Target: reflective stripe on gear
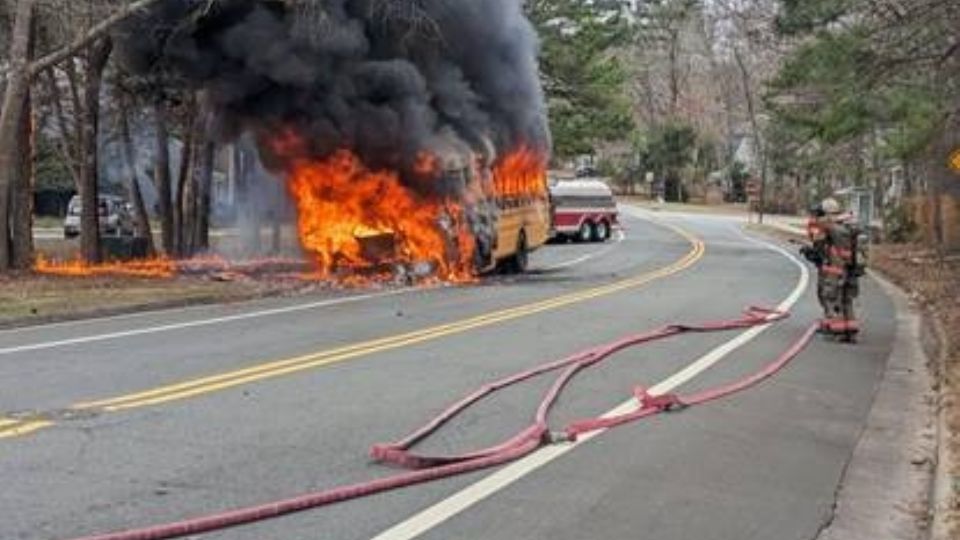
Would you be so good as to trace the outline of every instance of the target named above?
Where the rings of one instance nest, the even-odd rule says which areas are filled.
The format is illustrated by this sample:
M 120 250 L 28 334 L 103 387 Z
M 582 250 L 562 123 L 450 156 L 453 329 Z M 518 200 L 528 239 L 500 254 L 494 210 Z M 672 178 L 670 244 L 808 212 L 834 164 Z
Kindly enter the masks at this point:
M 859 332 L 860 328 L 859 321 L 855 320 L 837 319 L 828 319 L 821 322 L 821 329 L 836 333 L 843 333 L 847 332 L 854 333 Z
M 843 277 L 845 273 L 843 268 L 841 267 L 830 265 L 825 265 L 821 267 L 821 270 L 824 274 L 834 276 Z

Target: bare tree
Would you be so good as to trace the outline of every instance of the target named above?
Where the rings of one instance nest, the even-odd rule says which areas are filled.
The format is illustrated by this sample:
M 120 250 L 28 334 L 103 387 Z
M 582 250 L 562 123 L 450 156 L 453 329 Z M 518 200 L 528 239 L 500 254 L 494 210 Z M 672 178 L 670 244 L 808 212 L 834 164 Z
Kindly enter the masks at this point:
M 35 164 L 36 158 L 36 124 L 34 112 L 35 101 L 32 92 L 28 92 L 20 121 L 20 169 L 16 172 L 11 189 L 11 221 L 12 265 L 15 269 L 27 269 L 33 264 L 33 190 L 36 174 Z M 37 41 L 33 37 L 28 44 L 28 59 L 33 56 Z
M 30 67 L 29 52 L 34 21 L 35 9 L 34 0 L 19 0 L 15 14 L 14 28 L 11 38 L 10 64 L 0 120 L 0 271 L 9 269 L 14 261 L 14 248 L 15 244 L 12 240 L 10 227 L 12 190 L 15 186 L 22 187 L 16 176 L 23 172 L 21 156 L 24 149 L 22 124 L 30 93 Z
M 179 258 L 188 255 L 187 239 L 189 226 L 187 219 L 190 215 L 189 207 L 190 181 L 193 174 L 196 134 L 198 127 L 195 118 L 197 109 L 195 101 L 191 100 L 187 107 L 180 157 L 180 165 L 177 180 L 173 210 L 173 218 L 175 235 L 174 252 Z
M 135 13 L 151 6 L 160 0 L 142 0 L 126 3 L 109 2 L 105 4 L 110 10 L 94 24 L 76 33 L 74 38 L 35 59 L 31 59 L 29 51 L 35 32 L 35 21 L 38 3 L 34 0 L 17 0 L 11 37 L 9 68 L 6 73 L 6 83 L 0 116 L 0 272 L 8 270 L 13 262 L 15 246 L 29 246 L 29 241 L 20 237 L 25 234 L 22 227 L 17 230 L 18 238 L 14 239 L 11 234 L 11 199 L 15 188 L 19 191 L 30 188 L 16 178 L 22 172 L 21 159 L 24 149 L 22 122 L 24 113 L 27 107 L 31 84 L 39 74 L 99 42 L 116 25 Z M 92 253 L 93 240 L 87 234 L 88 240 L 84 242 L 84 255 L 98 257 L 100 253 Z M 61 10 L 72 2 L 55 2 L 50 7 Z M 94 54 L 88 58 L 97 61 L 100 55 Z M 91 81 L 92 84 L 99 85 L 99 81 Z
M 210 249 L 210 227 L 211 195 L 215 162 L 216 146 L 212 140 L 206 137 L 199 149 L 198 165 L 194 214 L 193 240 L 192 245 L 195 250 L 204 251 Z
M 158 210 L 161 228 L 161 240 L 164 252 L 168 254 L 174 253 L 175 246 L 172 192 L 172 184 L 170 168 L 168 117 L 168 105 L 158 98 L 153 105 L 153 113 L 155 124 L 155 146 L 156 158 L 154 168 L 154 179 L 158 194 Z
M 757 162 L 756 167 L 760 182 L 758 197 L 759 222 L 763 222 L 769 196 L 769 173 L 768 156 L 760 98 L 763 83 L 773 77 L 777 70 L 785 51 L 775 32 L 774 25 L 777 9 L 775 3 L 770 0 L 716 0 L 713 5 L 716 24 L 720 26 L 725 39 L 717 45 L 732 61 L 737 76 L 739 93 L 743 96 L 746 120 L 750 129 L 750 137 Z
M 758 206 L 758 222 L 763 225 L 766 201 L 768 180 L 768 169 L 764 138 L 759 122 L 753 83 L 739 46 L 733 45 L 733 53 L 741 76 L 742 88 L 747 105 L 748 115 L 753 135 L 753 142 L 756 156 L 759 161 L 760 179 Z
M 120 141 L 123 149 L 124 167 L 126 171 L 128 194 L 134 206 L 137 232 L 137 236 L 145 240 L 148 254 L 155 254 L 155 248 L 148 210 L 144 201 L 137 168 L 135 148 L 130 128 L 130 118 L 133 113 L 130 96 L 118 92 L 116 99 L 118 105 L 117 118 Z
M 99 216 L 99 161 L 98 144 L 100 117 L 100 93 L 102 86 L 103 74 L 112 49 L 112 43 L 109 38 L 102 38 L 86 49 L 84 56 L 84 66 L 83 105 L 80 117 L 81 125 L 81 152 L 82 158 L 78 188 L 81 200 L 81 255 L 86 262 L 99 262 L 101 258 Z

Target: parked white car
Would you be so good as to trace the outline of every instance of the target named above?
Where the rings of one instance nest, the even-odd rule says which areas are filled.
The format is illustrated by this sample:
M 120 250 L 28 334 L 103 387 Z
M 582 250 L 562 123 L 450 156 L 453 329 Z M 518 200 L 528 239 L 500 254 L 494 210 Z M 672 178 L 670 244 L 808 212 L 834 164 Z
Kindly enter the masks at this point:
M 109 195 L 100 195 L 99 200 L 99 206 L 98 210 L 100 231 L 101 235 L 110 236 L 134 236 L 136 231 L 132 212 L 129 205 L 123 198 Z M 79 196 L 74 196 L 69 203 L 67 215 L 64 222 L 64 236 L 69 239 L 79 236 L 81 228 L 82 203 Z

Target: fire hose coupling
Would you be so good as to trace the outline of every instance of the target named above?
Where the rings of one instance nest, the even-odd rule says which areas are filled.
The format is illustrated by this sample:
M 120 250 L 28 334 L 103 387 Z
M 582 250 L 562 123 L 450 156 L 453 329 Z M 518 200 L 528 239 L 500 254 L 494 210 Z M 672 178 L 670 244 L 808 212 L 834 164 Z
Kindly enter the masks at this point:
M 758 306 L 750 306 L 745 313 L 746 317 L 750 320 L 766 320 L 772 322 L 782 320 L 790 316 L 790 314 L 780 310 Z
M 570 431 L 548 431 L 543 433 L 542 441 L 544 445 L 548 445 L 571 444 L 577 442 L 577 433 Z
M 689 404 L 685 403 L 680 397 L 675 394 L 651 395 L 646 387 L 638 386 L 634 390 L 634 395 L 637 399 L 641 410 L 648 409 L 654 409 L 665 412 L 679 412 L 689 407 Z
M 423 468 L 424 465 L 420 459 L 408 453 L 405 449 L 389 444 L 374 444 L 370 450 L 370 457 L 375 461 L 379 463 L 389 463 L 401 467 L 411 469 Z

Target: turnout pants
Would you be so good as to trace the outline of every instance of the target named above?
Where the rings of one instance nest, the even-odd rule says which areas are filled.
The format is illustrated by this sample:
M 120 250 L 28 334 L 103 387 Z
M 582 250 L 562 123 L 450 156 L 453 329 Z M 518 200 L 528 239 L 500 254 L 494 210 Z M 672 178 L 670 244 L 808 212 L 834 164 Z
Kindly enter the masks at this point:
M 854 302 L 859 293 L 858 279 L 832 275 L 820 272 L 818 279 L 818 297 L 824 312 L 823 329 L 834 334 L 854 335 L 859 332 L 859 324 L 856 318 Z

